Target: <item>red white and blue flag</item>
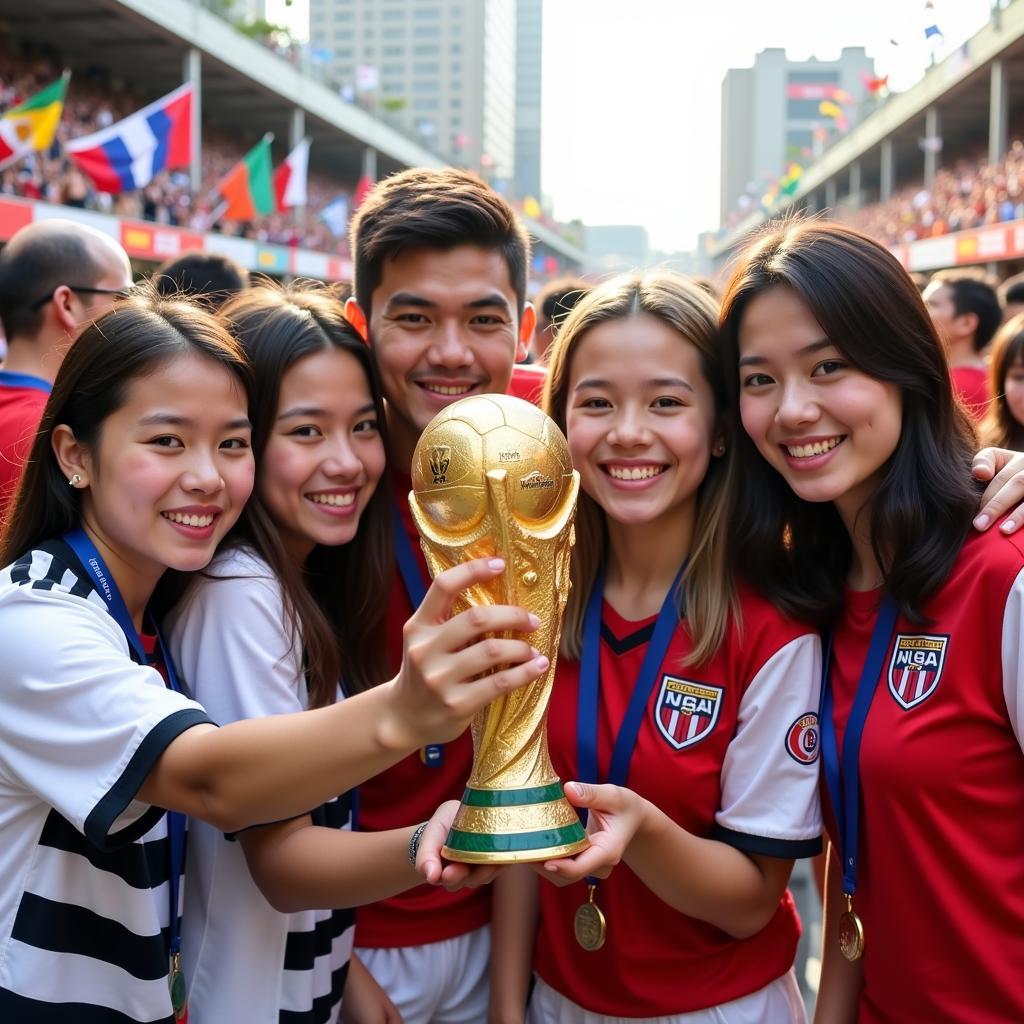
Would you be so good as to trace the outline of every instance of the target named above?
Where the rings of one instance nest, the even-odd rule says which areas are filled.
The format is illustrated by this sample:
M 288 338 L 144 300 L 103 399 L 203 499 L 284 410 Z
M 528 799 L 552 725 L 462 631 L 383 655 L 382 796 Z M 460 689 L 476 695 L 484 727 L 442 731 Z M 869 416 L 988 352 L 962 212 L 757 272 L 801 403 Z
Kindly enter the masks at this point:
M 187 167 L 190 163 L 190 149 L 193 85 L 189 82 L 124 119 L 98 132 L 65 143 L 65 151 L 102 192 L 113 194 L 144 188 L 161 170 Z

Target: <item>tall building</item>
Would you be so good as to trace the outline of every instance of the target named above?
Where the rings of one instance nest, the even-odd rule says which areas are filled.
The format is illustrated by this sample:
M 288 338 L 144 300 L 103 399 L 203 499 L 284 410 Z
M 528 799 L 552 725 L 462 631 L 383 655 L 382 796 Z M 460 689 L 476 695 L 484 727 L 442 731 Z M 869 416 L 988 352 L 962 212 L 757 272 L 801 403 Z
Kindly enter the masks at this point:
M 650 256 L 648 233 L 645 227 L 638 225 L 599 225 L 586 227 L 585 246 L 585 273 L 603 274 L 642 270 L 648 265 Z
M 329 55 L 329 77 L 339 89 L 353 91 L 359 102 L 395 123 L 428 147 L 458 163 L 480 171 L 491 180 L 512 181 L 516 154 L 516 0 L 310 0 L 309 32 L 311 46 Z
M 540 201 L 542 197 L 541 180 L 541 108 L 542 86 L 542 14 L 543 0 L 518 0 L 517 7 L 515 140 L 515 190 L 520 197 L 531 196 Z
M 825 61 L 814 58 L 799 62 L 787 60 L 784 49 L 770 48 L 757 54 L 752 68 L 729 69 L 722 83 L 720 199 L 720 222 L 725 223 L 730 213 L 737 209 L 752 184 L 756 196 L 768 181 L 782 176 L 790 162 L 804 165 L 814 159 L 821 144 L 814 131 L 835 131 L 835 120 L 820 112 L 822 101 L 836 102 L 850 125 L 857 121 L 857 99 L 864 91 L 860 72 L 873 74 L 873 66 L 863 48 L 844 48 L 838 60 Z
M 228 10 L 230 16 L 233 20 L 245 22 L 257 21 L 266 17 L 266 0 L 233 0 Z

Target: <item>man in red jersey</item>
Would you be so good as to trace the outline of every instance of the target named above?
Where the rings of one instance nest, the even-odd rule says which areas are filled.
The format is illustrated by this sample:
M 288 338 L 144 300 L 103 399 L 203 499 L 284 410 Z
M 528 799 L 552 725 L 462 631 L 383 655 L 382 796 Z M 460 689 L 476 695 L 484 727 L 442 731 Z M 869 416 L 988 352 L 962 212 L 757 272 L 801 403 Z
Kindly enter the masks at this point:
M 378 183 L 361 206 L 351 229 L 355 293 L 346 306 L 346 315 L 373 347 L 386 402 L 390 462 L 401 528 L 395 535 L 397 570 L 388 611 L 388 644 L 394 668 L 401 662 L 402 627 L 413 611 L 428 576 L 408 507 L 410 459 L 421 432 L 438 412 L 459 399 L 482 393 L 508 393 L 536 402 L 544 383 L 544 370 L 514 364 L 525 356 L 537 318 L 526 298 L 529 241 L 519 219 L 505 200 L 474 175 L 458 170 L 411 169 Z M 397 1006 L 406 1024 L 475 1024 L 487 1018 L 490 894 L 486 888 L 449 893 L 439 888 L 424 886 L 357 911 L 357 953 Z M 468 734 L 443 747 L 428 747 L 360 787 L 359 828 L 375 832 L 427 819 L 442 801 L 460 797 L 472 765 L 472 743 Z
M 971 271 L 948 271 L 933 275 L 922 296 L 945 347 L 954 391 L 971 415 L 979 421 L 986 415 L 992 396 L 989 390 L 988 372 L 982 354 L 1002 321 L 1002 311 L 995 291 L 984 278 Z
M 0 521 L 6 513 L 36 433 L 53 381 L 68 348 L 89 322 L 107 310 L 117 296 L 131 284 L 131 268 L 125 251 L 115 240 L 97 230 L 66 220 L 54 219 L 32 224 L 18 231 L 0 253 L 0 314 L 9 349 L 0 376 Z

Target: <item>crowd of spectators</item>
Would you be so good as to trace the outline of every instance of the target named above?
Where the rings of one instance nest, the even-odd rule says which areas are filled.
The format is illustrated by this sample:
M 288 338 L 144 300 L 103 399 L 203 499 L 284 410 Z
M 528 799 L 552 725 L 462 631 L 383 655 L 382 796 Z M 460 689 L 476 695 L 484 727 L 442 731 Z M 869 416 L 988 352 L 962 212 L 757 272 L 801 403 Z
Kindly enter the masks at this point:
M 938 170 L 929 189 L 921 182 L 905 187 L 884 202 L 875 203 L 856 211 L 838 208 L 836 218 L 857 227 L 885 244 L 895 245 L 987 225 L 1024 218 L 1024 141 L 1014 140 L 1005 158 L 997 163 L 989 163 L 983 155 L 961 158 Z
M 0 172 L 0 193 L 94 210 L 201 231 L 216 230 L 257 240 L 329 252 L 344 251 L 346 240 L 336 237 L 317 215 L 340 194 L 353 192 L 354 184 L 335 181 L 311 168 L 308 181 L 308 206 L 300 213 L 273 214 L 248 223 L 214 222 L 214 213 L 221 201 L 215 185 L 232 166 L 246 154 L 247 145 L 229 133 L 204 125 L 201 188 L 194 194 L 186 170 L 162 172 L 143 190 L 112 196 L 97 192 L 91 180 L 63 153 L 63 143 L 102 129 L 145 105 L 147 99 L 101 71 L 75 72 L 70 82 L 63 114 L 52 149 L 19 161 Z M 0 35 L 0 113 L 23 101 L 61 76 L 61 64 L 51 55 L 22 55 Z

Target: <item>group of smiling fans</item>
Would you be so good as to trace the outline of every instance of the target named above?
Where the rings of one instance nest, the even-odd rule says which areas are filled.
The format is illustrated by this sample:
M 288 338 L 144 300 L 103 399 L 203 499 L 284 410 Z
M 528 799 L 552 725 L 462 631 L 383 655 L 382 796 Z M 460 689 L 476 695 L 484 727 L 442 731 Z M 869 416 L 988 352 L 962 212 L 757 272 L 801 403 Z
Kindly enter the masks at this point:
M 618 276 L 594 286 L 562 321 L 543 368 L 522 363 L 536 323 L 527 295 L 529 240 L 505 199 L 464 171 L 407 170 L 376 185 L 353 221 L 354 294 L 343 306 L 327 288 L 257 284 L 211 313 L 192 301 L 138 288 L 84 330 L 62 359 L 0 538 L 0 1021 L 21 1024 L 314 1024 L 588 1024 L 636 1020 L 684 1024 L 796 1024 L 807 1019 L 793 969 L 800 924 L 787 884 L 794 861 L 829 849 L 818 1022 L 997 1024 L 1024 1019 L 1024 544 L 1001 514 L 1021 498 L 1021 457 L 978 449 L 971 422 L 953 395 L 944 351 L 916 287 L 889 251 L 853 230 L 815 220 L 771 226 L 739 253 L 721 301 L 672 272 Z M 497 606 L 450 614 L 460 591 L 501 574 L 502 558 L 468 561 L 429 580 L 408 505 L 412 450 L 432 417 L 462 396 L 504 392 L 538 403 L 565 434 L 581 483 L 569 596 L 548 719 L 550 755 L 571 803 L 586 814 L 590 847 L 575 857 L 498 869 L 447 863 L 440 852 L 472 762 L 467 723 L 486 702 L 545 674 L 550 665 L 529 640 L 541 622 L 522 608 Z M 586 902 L 600 909 L 601 935 L 578 941 L 573 917 Z

